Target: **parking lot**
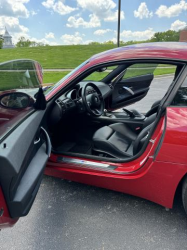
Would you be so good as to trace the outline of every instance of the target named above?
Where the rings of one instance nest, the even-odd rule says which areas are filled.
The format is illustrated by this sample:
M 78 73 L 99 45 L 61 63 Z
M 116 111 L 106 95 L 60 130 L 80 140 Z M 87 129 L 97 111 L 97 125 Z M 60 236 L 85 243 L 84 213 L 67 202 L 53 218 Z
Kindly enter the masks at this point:
M 120 193 L 77 183 L 45 176 L 38 194 L 33 206 L 28 216 L 20 219 L 16 225 L 10 229 L 5 229 L 0 232 L 0 250 L 17 250 L 21 249 L 44 250 L 56 249 L 71 250 L 77 249 L 84 250 L 118 250 L 122 249 L 141 250 L 151 249 L 166 250 L 187 249 L 187 217 L 183 209 L 180 197 L 177 197 L 173 209 L 168 211 L 164 208 L 158 205 L 143 199 Z M 143 104 L 137 106 L 140 111 L 144 111 L 146 103 L 154 102 L 154 98 L 158 100 L 156 93 L 163 95 L 163 89 L 168 87 L 170 79 L 166 78 L 155 79 L 155 84 L 149 94 L 145 99 Z
M 110 250 L 117 249 L 166 249 L 170 250 L 183 249 L 187 249 L 187 218 L 182 207 L 180 199 L 175 202 L 175 206 L 173 210 L 167 211 L 162 207 L 151 202 L 132 196 L 120 193 L 54 178 L 45 176 L 41 187 L 31 211 L 27 217 L 20 219 L 16 225 L 11 229 L 2 230 L 0 234 L 0 249 L 12 250 L 25 249 L 39 249 L 43 250 L 54 249 L 69 249 L 67 250 L 78 249 Z

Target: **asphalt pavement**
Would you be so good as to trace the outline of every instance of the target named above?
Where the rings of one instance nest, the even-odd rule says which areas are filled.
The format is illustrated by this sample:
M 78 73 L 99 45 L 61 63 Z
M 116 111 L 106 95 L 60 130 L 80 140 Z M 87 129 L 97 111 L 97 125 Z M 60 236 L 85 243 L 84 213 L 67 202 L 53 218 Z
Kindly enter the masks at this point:
M 0 249 L 5 250 L 25 250 L 29 249 L 36 250 L 55 250 L 59 249 L 68 250 L 115 250 L 128 249 L 132 250 L 139 249 L 143 250 L 152 249 L 166 250 L 187 249 L 187 219 L 180 199 L 176 200 L 174 209 L 169 211 L 162 207 L 149 201 L 128 195 L 112 191 L 45 176 L 43 180 L 42 184 L 34 204 L 28 216 L 20 219 L 16 225 L 10 229 L 5 229 L 0 232 Z
M 124 250 L 128 249 L 133 250 L 187 250 L 187 216 L 184 211 L 180 196 L 175 200 L 174 208 L 168 211 L 163 207 L 146 200 L 125 194 L 108 190 L 46 176 L 45 176 L 38 194 L 31 210 L 27 217 L 21 218 L 13 228 L 5 229 L 0 232 L 0 250 L 25 250 L 29 249 L 36 250 L 56 250 L 60 249 L 67 250 Z M 157 99 L 156 94 L 163 95 L 165 90 L 168 86 L 171 79 L 165 78 L 156 79 L 149 94 L 141 105 L 139 103 L 136 108 L 144 110 L 146 104 L 150 105 L 150 103 Z

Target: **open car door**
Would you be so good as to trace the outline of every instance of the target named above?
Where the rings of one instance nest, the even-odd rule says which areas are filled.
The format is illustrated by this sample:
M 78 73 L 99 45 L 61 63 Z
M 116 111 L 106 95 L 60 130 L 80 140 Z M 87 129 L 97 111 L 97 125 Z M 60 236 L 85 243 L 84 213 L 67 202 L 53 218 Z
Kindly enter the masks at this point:
M 152 81 L 154 77 L 153 73 L 157 66 L 157 64 L 148 64 L 138 63 L 130 66 L 122 72 L 116 78 L 112 84 L 114 89 L 110 98 L 109 103 L 108 109 L 113 110 L 121 108 L 139 101 L 146 96 L 149 90 Z
M 32 205 L 40 186 L 45 166 L 51 151 L 51 144 L 48 134 L 42 126 L 42 122 L 45 112 L 45 100 L 41 86 L 42 78 L 42 68 L 37 62 L 28 60 L 18 60 L 0 64 L 0 77 L 1 81 L 0 86 L 0 169 L 0 228 L 8 227 L 16 222 L 18 218 L 27 215 Z

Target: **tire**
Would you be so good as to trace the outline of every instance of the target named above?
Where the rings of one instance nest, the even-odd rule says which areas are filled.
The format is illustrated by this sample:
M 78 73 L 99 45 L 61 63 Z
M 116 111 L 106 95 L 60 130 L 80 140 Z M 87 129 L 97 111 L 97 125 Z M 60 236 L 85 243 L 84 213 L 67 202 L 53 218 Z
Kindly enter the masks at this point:
M 187 176 L 186 176 L 183 182 L 182 191 L 182 198 L 184 209 L 187 215 Z

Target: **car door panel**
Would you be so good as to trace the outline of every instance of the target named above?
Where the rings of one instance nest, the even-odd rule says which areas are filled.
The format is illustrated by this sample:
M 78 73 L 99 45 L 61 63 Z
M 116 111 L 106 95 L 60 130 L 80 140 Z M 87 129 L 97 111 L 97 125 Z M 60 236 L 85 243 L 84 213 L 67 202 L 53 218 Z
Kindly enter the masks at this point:
M 28 213 L 36 195 L 40 185 L 42 178 L 45 166 L 51 150 L 50 140 L 48 136 L 46 131 L 41 127 L 41 124 L 45 111 L 36 111 L 32 114 L 24 121 L 8 136 L 1 142 L 0 159 L 1 164 L 0 169 L 0 181 L 4 195 L 11 218 L 16 218 L 24 216 Z
M 136 77 L 125 79 L 123 79 L 114 86 L 114 88 L 110 102 L 110 108 L 113 109 L 121 108 L 131 104 L 140 100 L 146 96 L 149 90 L 150 85 L 153 79 L 153 74 L 146 74 L 148 75 L 144 75 Z

